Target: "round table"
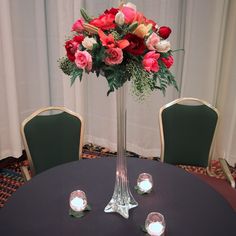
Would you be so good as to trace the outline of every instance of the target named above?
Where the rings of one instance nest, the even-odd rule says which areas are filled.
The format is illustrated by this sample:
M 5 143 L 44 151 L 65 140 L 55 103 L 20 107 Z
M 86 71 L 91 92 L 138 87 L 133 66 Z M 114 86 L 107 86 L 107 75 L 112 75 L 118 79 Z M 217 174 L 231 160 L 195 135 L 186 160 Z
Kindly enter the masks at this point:
M 104 208 L 111 198 L 114 187 L 116 162 L 115 164 L 115 158 L 104 158 L 89 160 L 82 160 L 58 166 L 42 173 L 36 176 L 30 181 L 20 188 L 12 196 L 7 203 L 0 211 L 0 229 L 1 235 L 6 236 L 20 235 L 41 236 L 53 235 L 60 236 L 69 236 L 78 235 L 85 236 L 89 235 L 104 236 L 120 236 L 124 235 L 137 236 L 145 235 L 140 226 L 144 224 L 146 217 L 150 212 L 155 211 L 162 213 L 165 217 L 167 229 L 166 236 L 210 236 L 235 235 L 236 231 L 236 214 L 224 198 L 209 186 L 196 177 L 174 166 L 155 161 L 133 158 L 128 158 L 128 172 L 131 191 L 139 206 L 130 210 L 130 214 L 129 219 L 125 219 L 117 213 L 104 213 Z M 89 204 L 93 209 L 82 218 L 74 218 L 69 215 L 69 197 L 71 192 L 78 189 L 85 191 Z M 143 172 L 148 172 L 153 176 L 154 188 L 150 194 L 144 195 L 137 194 L 134 189 L 138 175 Z

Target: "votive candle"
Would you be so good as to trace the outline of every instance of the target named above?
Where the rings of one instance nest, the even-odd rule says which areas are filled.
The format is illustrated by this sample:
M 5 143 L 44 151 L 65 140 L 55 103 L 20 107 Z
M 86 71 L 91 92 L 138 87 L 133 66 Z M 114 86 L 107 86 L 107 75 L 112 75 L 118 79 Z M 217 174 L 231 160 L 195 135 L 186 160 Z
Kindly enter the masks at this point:
M 164 216 L 161 214 L 157 212 L 153 212 L 149 213 L 146 219 L 145 223 L 145 227 L 149 235 L 154 236 L 162 236 L 164 234 L 165 228 L 165 223 Z
M 141 173 L 143 174 L 140 174 L 137 180 L 137 185 L 140 191 L 144 193 L 150 192 L 153 186 L 153 182 L 152 177 L 150 174 L 146 173 Z
M 75 190 L 77 191 L 73 191 L 70 195 L 70 205 L 71 209 L 77 212 L 83 211 L 87 206 L 87 200 L 86 195 L 83 191 L 79 190 Z

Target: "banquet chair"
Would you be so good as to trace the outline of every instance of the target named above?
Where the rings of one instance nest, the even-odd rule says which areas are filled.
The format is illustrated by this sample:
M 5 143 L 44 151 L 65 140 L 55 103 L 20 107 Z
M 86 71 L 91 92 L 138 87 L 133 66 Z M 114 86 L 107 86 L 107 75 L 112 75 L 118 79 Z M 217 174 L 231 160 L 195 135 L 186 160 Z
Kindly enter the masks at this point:
M 52 167 L 68 162 L 80 159 L 82 151 L 83 127 L 83 120 L 80 115 L 64 107 L 45 107 L 47 108 L 42 108 L 36 111 L 23 121 L 21 127 L 21 133 L 29 164 L 31 175 L 27 172 L 27 168 L 23 166 L 21 169 L 26 180 L 30 180 L 30 176 L 33 176 Z
M 159 113 L 159 121 L 161 141 L 161 152 L 160 159 L 164 162 L 175 165 L 186 165 L 200 167 L 204 167 L 209 175 L 213 176 L 210 170 L 210 164 L 215 133 L 217 125 L 219 114 L 217 109 L 205 101 L 195 98 L 179 98 L 161 107 Z

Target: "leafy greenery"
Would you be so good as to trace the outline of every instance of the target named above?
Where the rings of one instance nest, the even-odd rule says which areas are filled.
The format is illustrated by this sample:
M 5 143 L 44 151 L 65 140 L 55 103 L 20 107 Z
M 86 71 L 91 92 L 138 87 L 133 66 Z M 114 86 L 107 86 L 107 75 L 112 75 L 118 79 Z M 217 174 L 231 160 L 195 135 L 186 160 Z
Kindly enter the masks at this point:
M 109 89 L 107 93 L 108 96 L 110 93 L 123 86 L 123 85 L 127 80 L 127 74 L 125 70 L 124 66 L 120 65 L 115 65 L 113 66 L 108 66 L 104 67 L 103 71 L 108 83 Z
M 91 206 L 89 205 L 87 205 L 85 209 L 82 211 L 78 211 L 80 212 L 75 211 L 70 208 L 69 209 L 69 215 L 75 218 L 83 218 L 81 217 L 85 216 L 86 212 L 92 211 L 91 210 Z

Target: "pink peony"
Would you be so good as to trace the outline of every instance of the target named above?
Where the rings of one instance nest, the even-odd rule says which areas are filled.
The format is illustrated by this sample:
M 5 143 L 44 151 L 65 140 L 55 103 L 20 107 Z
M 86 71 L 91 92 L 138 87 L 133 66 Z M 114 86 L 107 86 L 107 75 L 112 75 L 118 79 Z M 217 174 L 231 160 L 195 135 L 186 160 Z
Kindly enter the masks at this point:
M 106 50 L 106 54 L 109 55 L 105 58 L 104 62 L 108 65 L 112 65 L 119 64 L 123 61 L 123 51 L 119 48 L 110 48 Z
M 83 32 L 84 28 L 83 26 L 84 20 L 81 18 L 79 19 L 75 22 L 74 23 L 71 30 L 74 31 L 78 32 L 79 33 Z
M 151 51 L 147 53 L 146 53 L 143 59 L 142 64 L 145 70 L 149 71 L 158 72 L 159 68 L 159 65 L 158 65 L 157 61 L 160 56 L 160 54 L 155 52 L 156 51 Z
M 161 59 L 167 68 L 169 68 L 173 65 L 174 61 L 174 60 L 173 56 L 170 56 L 166 58 L 161 58 Z
M 92 67 L 92 58 L 90 54 L 86 51 L 80 51 L 78 50 L 75 54 L 75 64 L 76 64 L 78 68 L 85 69 L 86 69 L 87 72 L 91 71 Z
M 160 42 L 160 38 L 157 34 L 153 32 L 148 38 L 146 42 L 147 48 L 150 50 L 156 50 L 157 48 L 158 43 Z

